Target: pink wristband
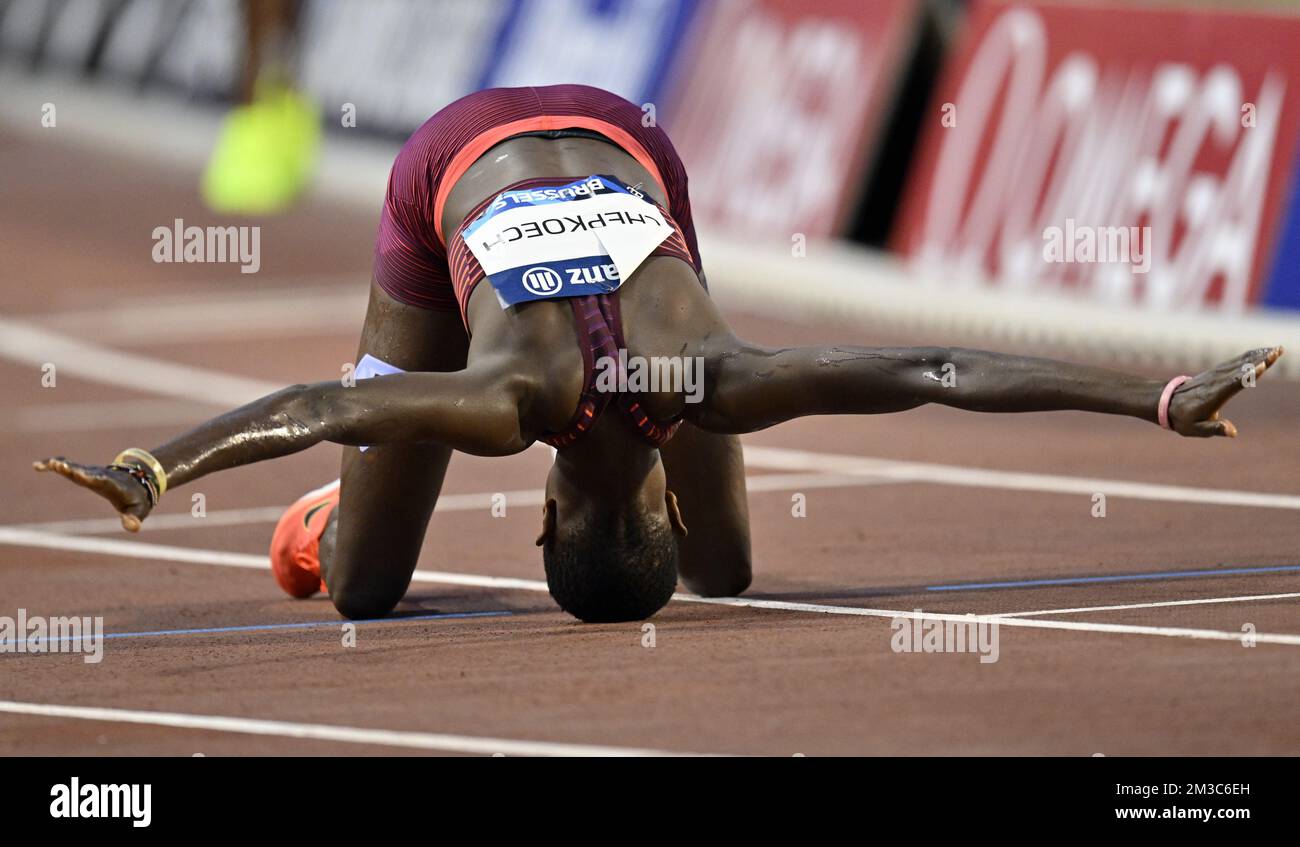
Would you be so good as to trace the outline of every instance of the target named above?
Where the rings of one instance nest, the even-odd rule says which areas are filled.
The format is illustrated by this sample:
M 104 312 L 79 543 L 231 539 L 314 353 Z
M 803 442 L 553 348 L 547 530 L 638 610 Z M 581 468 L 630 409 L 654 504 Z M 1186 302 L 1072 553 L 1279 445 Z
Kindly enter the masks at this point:
M 1170 380 L 1163 389 L 1158 406 L 1158 422 L 1161 427 L 1167 429 L 1172 429 L 1168 414 L 1170 401 L 1175 390 L 1185 382 L 1191 379 L 1189 375 L 1179 375 Z

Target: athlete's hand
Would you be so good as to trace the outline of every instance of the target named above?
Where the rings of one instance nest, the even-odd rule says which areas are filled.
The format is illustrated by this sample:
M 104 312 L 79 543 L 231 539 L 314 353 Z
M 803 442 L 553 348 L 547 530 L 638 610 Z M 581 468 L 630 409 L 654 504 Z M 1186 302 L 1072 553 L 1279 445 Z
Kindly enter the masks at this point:
M 37 472 L 54 472 L 103 497 L 116 509 L 124 529 L 131 532 L 138 532 L 142 521 L 152 509 L 147 492 L 140 482 L 124 471 L 101 466 L 83 465 L 58 457 L 53 457 L 32 463 Z
M 1259 378 L 1283 353 L 1282 347 L 1252 350 L 1197 375 L 1176 389 L 1170 401 L 1169 418 L 1172 428 L 1181 435 L 1189 437 L 1236 437 L 1237 429 L 1231 421 L 1220 417 L 1221 408 L 1236 394 Z

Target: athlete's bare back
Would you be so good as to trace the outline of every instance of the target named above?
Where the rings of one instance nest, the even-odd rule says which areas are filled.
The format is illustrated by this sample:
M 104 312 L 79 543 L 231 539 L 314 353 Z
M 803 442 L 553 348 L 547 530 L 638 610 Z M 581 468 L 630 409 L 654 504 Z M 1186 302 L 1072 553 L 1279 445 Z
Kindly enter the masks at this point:
M 573 314 L 564 301 L 539 301 L 503 311 L 488 285 L 479 285 L 470 298 L 467 314 L 471 340 L 468 354 L 471 366 L 477 358 L 509 359 L 512 371 L 531 374 L 536 381 L 534 403 L 530 405 L 524 427 L 533 434 L 561 431 L 572 414 L 584 382 L 583 361 L 575 341 Z M 443 233 L 457 233 L 470 211 L 485 198 L 520 180 L 541 176 L 581 178 L 593 174 L 608 174 L 638 188 L 664 207 L 668 202 L 655 180 L 633 157 L 609 143 L 585 138 L 546 139 L 527 137 L 511 139 L 495 146 L 477 160 L 451 189 L 444 211 Z M 621 301 L 628 355 L 643 357 L 701 357 L 712 339 L 731 335 L 692 267 L 678 260 L 653 256 L 613 295 Z M 643 403 L 654 419 L 667 419 L 691 413 L 681 392 L 646 393 Z M 626 428 L 609 426 L 603 418 L 596 426 L 625 434 Z

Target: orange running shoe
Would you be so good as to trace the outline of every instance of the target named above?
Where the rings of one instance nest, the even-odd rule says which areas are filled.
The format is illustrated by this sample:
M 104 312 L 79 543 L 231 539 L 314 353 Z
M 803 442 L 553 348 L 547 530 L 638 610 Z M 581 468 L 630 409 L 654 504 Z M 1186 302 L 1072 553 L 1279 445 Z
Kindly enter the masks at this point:
M 293 598 L 308 598 L 320 591 L 329 593 L 320 572 L 319 541 L 324 531 L 330 514 L 339 501 L 340 480 L 336 480 L 326 485 L 304 494 L 283 513 L 275 529 L 270 548 L 270 556 L 273 573 L 279 586 Z

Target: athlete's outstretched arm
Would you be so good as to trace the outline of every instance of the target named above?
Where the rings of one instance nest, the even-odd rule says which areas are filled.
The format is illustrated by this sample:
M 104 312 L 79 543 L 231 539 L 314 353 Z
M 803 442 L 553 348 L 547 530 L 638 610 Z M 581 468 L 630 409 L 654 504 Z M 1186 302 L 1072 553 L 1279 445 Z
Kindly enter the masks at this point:
M 752 432 L 796 417 L 824 414 L 867 414 L 899 411 L 930 403 L 983 412 L 1017 412 L 1073 410 L 1132 416 L 1156 423 L 1159 402 L 1166 382 L 1065 362 L 958 348 L 862 348 L 845 346 L 765 349 L 736 342 L 706 357 L 705 402 L 687 412 L 702 428 L 720 432 Z M 1182 436 L 1236 436 L 1236 426 L 1219 416 L 1219 409 L 1252 379 L 1260 376 L 1281 356 L 1282 348 L 1255 349 L 1193 377 L 1174 391 L 1169 408 L 1170 424 Z
M 394 442 L 438 442 L 463 452 L 484 455 L 508 455 L 524 449 L 533 439 L 522 429 L 522 411 L 531 394 L 529 380 L 509 372 L 477 369 L 446 373 L 416 372 L 379 376 L 346 386 L 339 381 L 291 386 L 207 422 L 150 452 L 163 469 L 169 489 L 221 470 L 291 454 L 325 441 L 348 445 L 380 444 Z M 83 465 L 57 457 L 35 463 L 36 470 L 55 472 L 107 498 L 121 514 L 124 527 L 134 532 L 152 507 L 146 488 L 126 471 L 108 467 Z

